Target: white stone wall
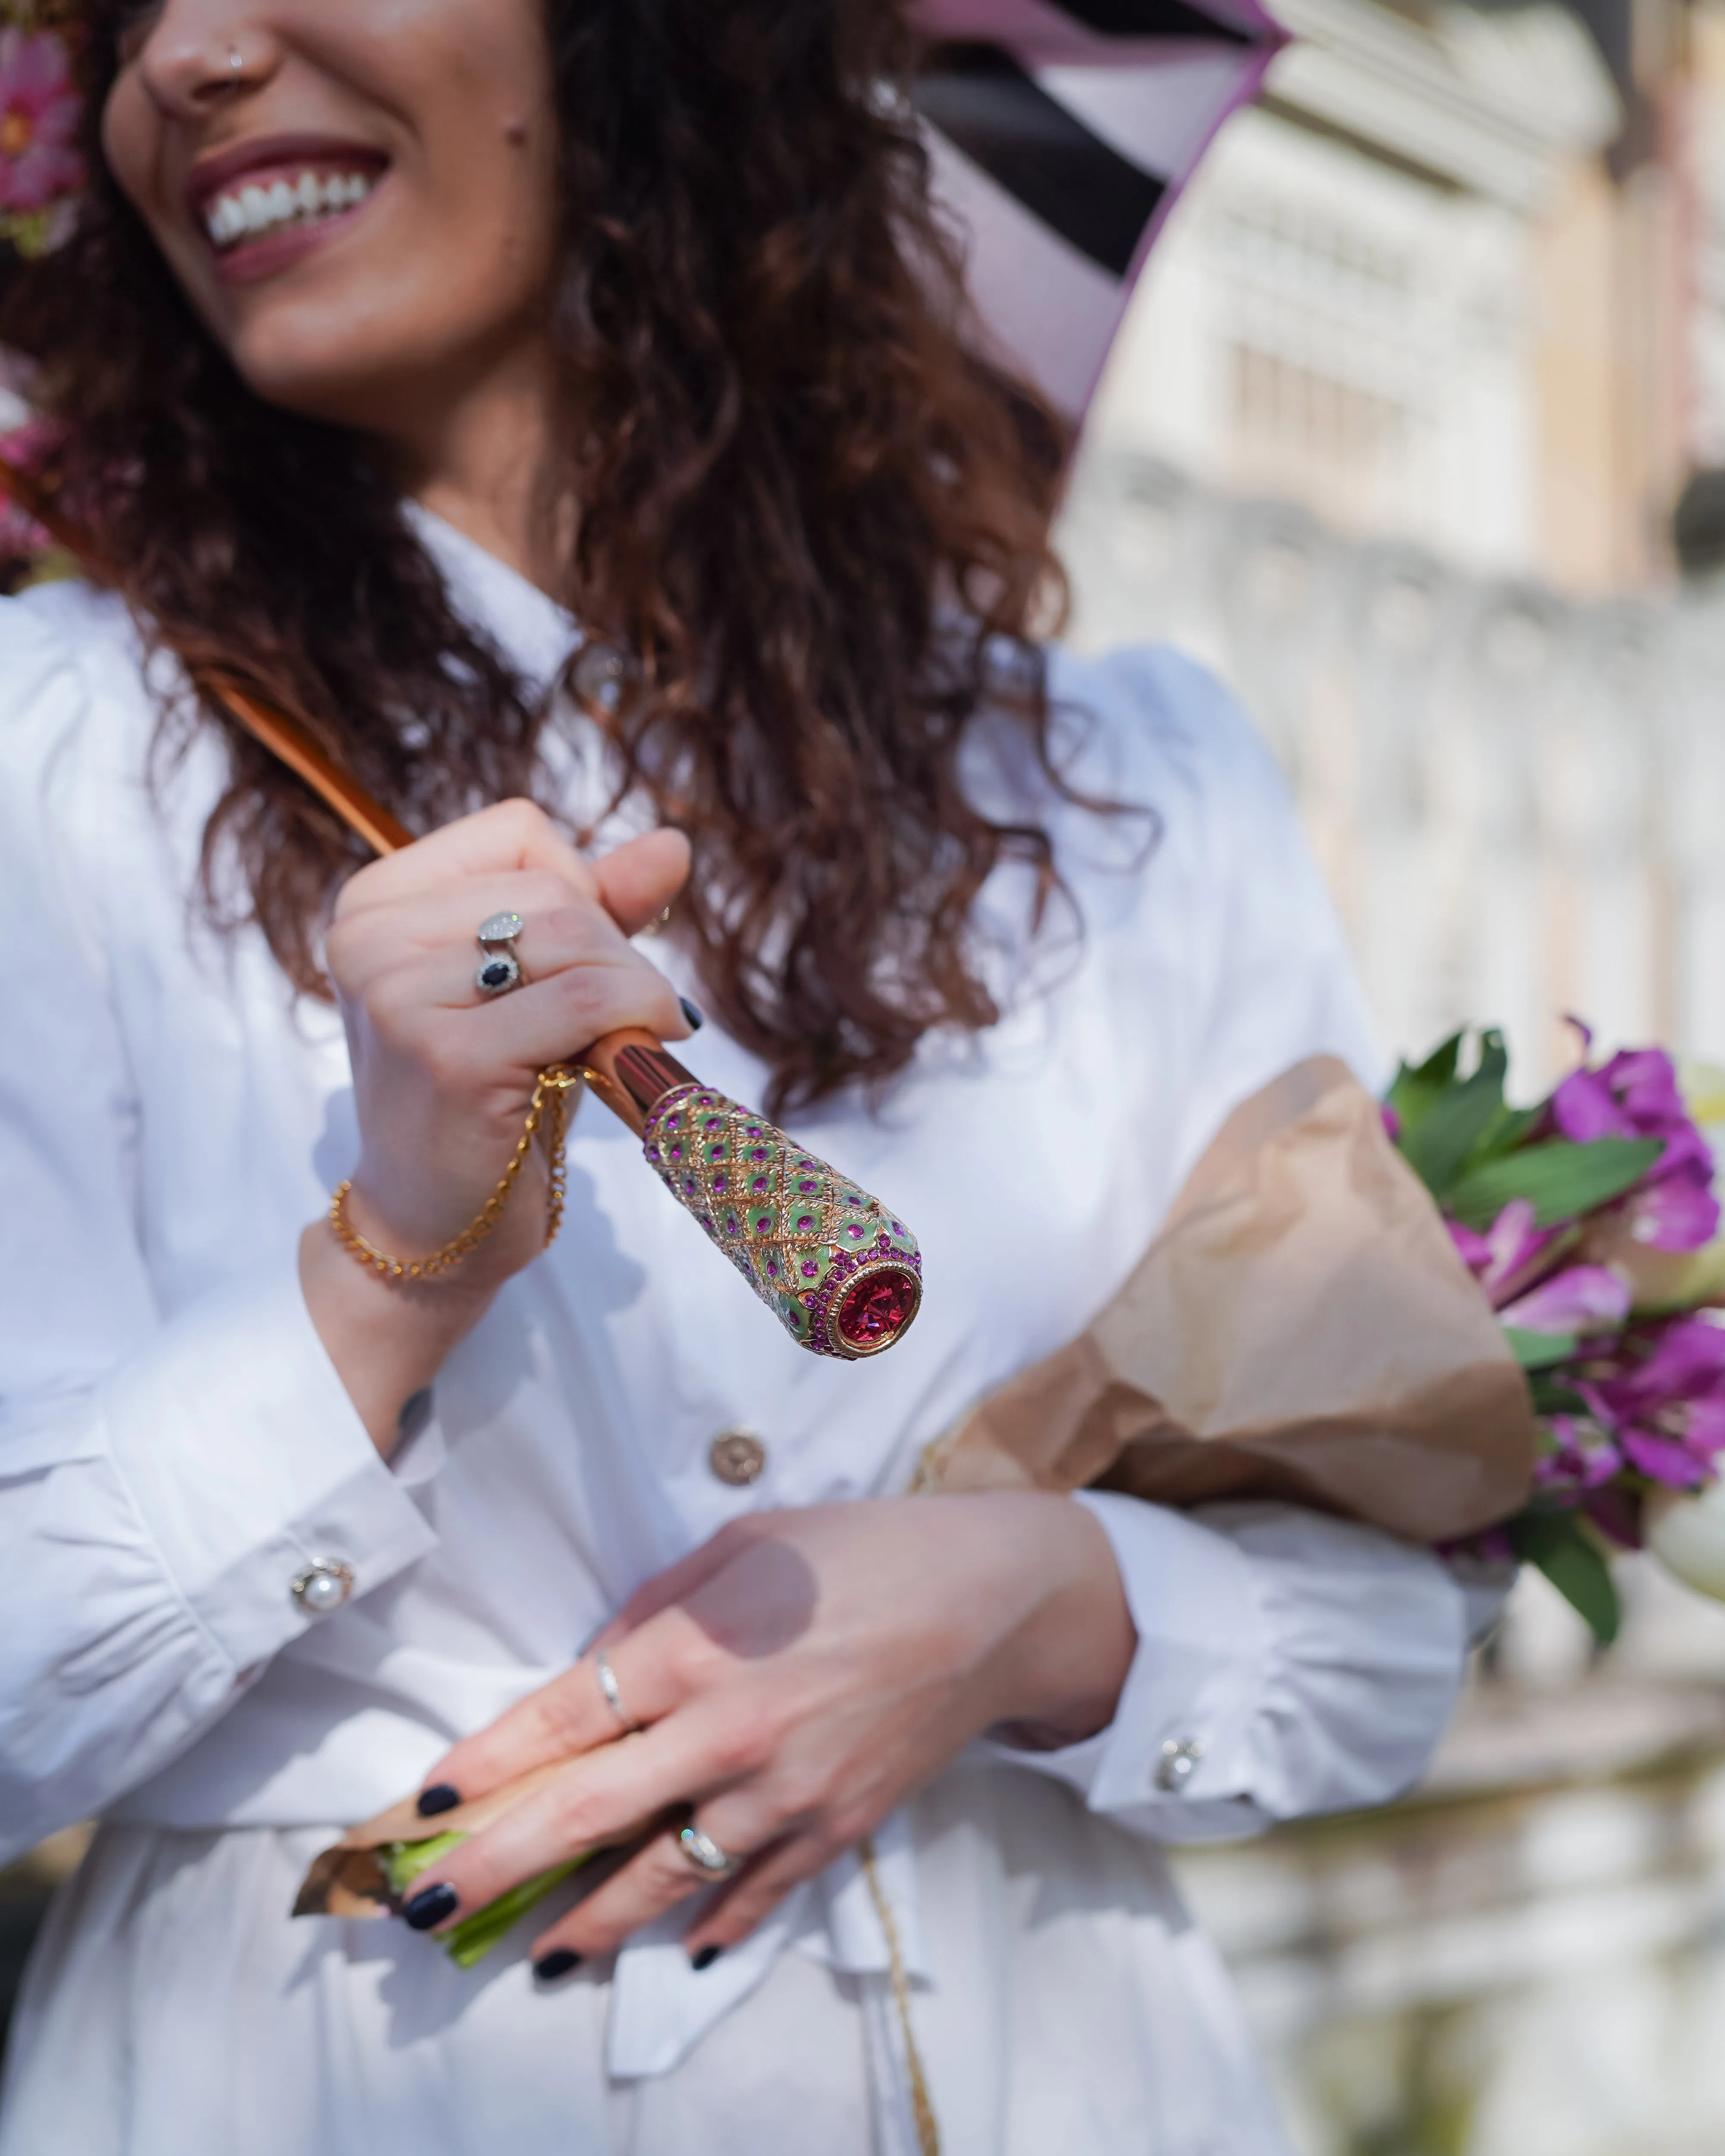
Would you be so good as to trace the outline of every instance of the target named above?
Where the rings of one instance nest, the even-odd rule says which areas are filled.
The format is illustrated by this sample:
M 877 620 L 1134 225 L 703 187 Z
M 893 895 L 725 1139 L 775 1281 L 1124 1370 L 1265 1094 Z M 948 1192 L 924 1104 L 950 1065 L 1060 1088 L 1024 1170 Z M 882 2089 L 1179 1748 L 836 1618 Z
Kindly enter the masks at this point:
M 1303 501 L 1350 529 L 1395 534 L 1480 567 L 1527 568 L 1538 558 L 1538 440 L 1535 359 L 1534 226 L 1521 210 L 1412 177 L 1261 110 L 1240 115 L 1173 218 L 1117 344 L 1091 426 L 1115 446 L 1153 453 L 1231 488 L 1271 490 Z
M 1082 465 L 1068 506 L 1062 542 L 1075 586 L 1074 640 L 1089 648 L 1164 637 L 1208 662 L 1231 683 L 1288 771 L 1350 932 L 1387 1049 L 1418 1052 L 1465 1021 L 1502 1024 L 1516 1056 L 1512 1083 L 1542 1088 L 1569 1059 L 1564 1013 L 1584 1016 L 1607 1044 L 1658 1039 L 1685 1055 L 1725 1064 L 1725 599 L 1648 596 L 1577 604 L 1532 582 L 1481 578 L 1420 548 L 1338 537 L 1303 511 L 1199 488 L 1162 461 L 1107 450 Z

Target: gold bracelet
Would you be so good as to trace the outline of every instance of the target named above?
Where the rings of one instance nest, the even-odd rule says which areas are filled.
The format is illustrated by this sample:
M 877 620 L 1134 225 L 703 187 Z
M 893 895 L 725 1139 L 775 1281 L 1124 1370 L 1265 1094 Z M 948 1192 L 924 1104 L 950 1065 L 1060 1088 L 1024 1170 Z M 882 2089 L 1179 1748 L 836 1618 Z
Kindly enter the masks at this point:
M 551 1065 L 538 1075 L 524 1127 L 512 1158 L 480 1214 L 458 1237 L 424 1258 L 406 1261 L 379 1250 L 350 1224 L 345 1211 L 352 1182 L 345 1179 L 333 1194 L 327 1217 L 334 1235 L 357 1261 L 392 1281 L 429 1280 L 451 1271 L 490 1234 L 520 1177 L 535 1138 L 543 1127 L 551 1163 L 545 1248 L 550 1246 L 560 1228 L 564 1208 L 566 1182 L 564 1147 L 570 1111 L 567 1096 L 583 1083 L 582 1073 L 562 1065 Z

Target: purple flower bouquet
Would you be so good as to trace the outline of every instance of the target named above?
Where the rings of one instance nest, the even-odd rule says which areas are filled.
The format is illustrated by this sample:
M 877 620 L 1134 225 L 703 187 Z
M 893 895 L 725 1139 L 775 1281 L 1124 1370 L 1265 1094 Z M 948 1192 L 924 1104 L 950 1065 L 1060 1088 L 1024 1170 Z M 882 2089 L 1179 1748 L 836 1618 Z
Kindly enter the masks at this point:
M 1716 1242 L 1721 1211 L 1712 1189 L 1716 1165 L 1667 1055 L 1652 1048 L 1620 1052 L 1597 1067 L 1586 1061 L 1535 1107 L 1512 1109 L 1503 1098 L 1507 1060 L 1500 1034 L 1483 1030 L 1465 1076 L 1466 1034 L 1455 1034 L 1416 1069 L 1403 1065 L 1383 1110 L 1391 1139 L 1438 1203 L 1458 1250 L 1491 1303 L 1532 1389 L 1540 1446 L 1534 1494 L 1524 1508 L 1473 1545 L 1535 1563 L 1579 1611 L 1603 1644 L 1616 1635 L 1620 1611 L 1607 1559 L 1610 1549 L 1651 1545 L 1690 1584 L 1725 1594 L 1725 1541 L 1696 1527 L 1694 1497 L 1713 1485 L 1725 1442 L 1725 1327 L 1697 1313 L 1725 1302 L 1725 1246 Z

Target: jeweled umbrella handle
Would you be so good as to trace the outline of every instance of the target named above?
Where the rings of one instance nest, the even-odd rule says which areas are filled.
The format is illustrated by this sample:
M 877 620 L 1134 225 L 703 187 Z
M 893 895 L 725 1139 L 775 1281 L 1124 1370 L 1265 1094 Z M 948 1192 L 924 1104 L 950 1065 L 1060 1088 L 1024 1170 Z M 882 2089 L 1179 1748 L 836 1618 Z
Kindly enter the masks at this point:
M 812 1352 L 849 1360 L 880 1353 L 901 1336 L 916 1316 L 922 1294 L 920 1253 L 913 1234 L 876 1199 L 756 1111 L 701 1083 L 644 1029 L 610 1034 L 576 1060 L 593 1091 L 641 1137 L 645 1161 L 798 1342 Z

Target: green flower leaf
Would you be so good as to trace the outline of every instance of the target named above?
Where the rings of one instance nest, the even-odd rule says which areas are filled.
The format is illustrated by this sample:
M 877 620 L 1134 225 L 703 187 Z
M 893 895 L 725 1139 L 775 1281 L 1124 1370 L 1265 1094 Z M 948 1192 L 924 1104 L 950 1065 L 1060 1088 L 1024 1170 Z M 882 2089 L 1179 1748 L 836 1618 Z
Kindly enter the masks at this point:
M 1608 1646 L 1616 1639 L 1620 1624 L 1620 1608 L 1608 1562 L 1576 1512 L 1527 1511 L 1509 1522 L 1507 1529 L 1516 1555 L 1540 1570 L 1587 1622 L 1599 1645 Z
M 588 1851 L 516 1886 L 441 1935 L 439 1942 L 459 1967 L 470 1968 L 496 1945 L 519 1919 L 588 1861 L 594 1852 Z M 468 1837 L 461 1831 L 445 1831 L 418 1841 L 390 1843 L 379 1854 L 393 1892 L 403 1896 L 413 1881 Z
M 1535 1371 L 1528 1371 L 1528 1377 L 1534 1411 L 1537 1415 L 1549 1416 L 1562 1414 L 1584 1415 L 1589 1412 L 1586 1401 L 1569 1386 L 1558 1379 Z
M 1507 1070 L 1507 1055 L 1500 1033 L 1488 1029 L 1481 1034 L 1479 1065 L 1466 1080 L 1448 1084 L 1422 1103 L 1422 1111 L 1411 1127 L 1404 1122 L 1400 1146 L 1406 1160 L 1440 1202 L 1493 1126 L 1504 1116 L 1503 1086 Z
M 466 1838 L 461 1831 L 445 1831 L 414 1842 L 398 1841 L 388 1845 L 381 1855 L 392 1892 L 398 1896 L 403 1896 L 413 1880 Z
M 1505 1339 L 1524 1371 L 1543 1371 L 1568 1360 L 1577 1353 L 1580 1343 L 1577 1336 L 1561 1336 L 1543 1333 L 1506 1325 L 1502 1329 Z
M 1439 1046 L 1425 1063 L 1416 1068 L 1402 1062 L 1385 1099 L 1399 1119 L 1404 1146 L 1409 1137 L 1420 1127 L 1430 1108 L 1454 1083 L 1464 1034 L 1459 1031 Z
M 1545 1113 L 1545 1103 L 1519 1110 L 1503 1106 L 1488 1126 L 1466 1163 L 1470 1169 L 1501 1157 L 1520 1147 Z
M 451 1959 L 462 1968 L 470 1968 L 495 1946 L 520 1918 L 553 1891 L 556 1887 L 588 1861 L 592 1852 L 587 1852 L 517 1885 L 454 1927 L 440 1941 Z
M 1537 1224 L 1547 1228 L 1579 1216 L 1623 1194 L 1640 1179 L 1663 1152 L 1663 1140 L 1608 1137 L 1581 1144 L 1558 1139 L 1526 1147 L 1466 1173 L 1445 1194 L 1445 1209 L 1465 1225 L 1483 1231 L 1511 1199 L 1525 1199 L 1534 1205 Z

